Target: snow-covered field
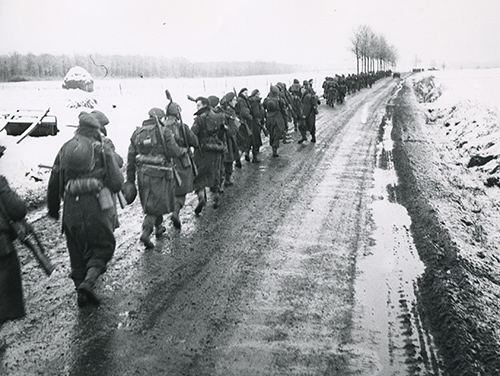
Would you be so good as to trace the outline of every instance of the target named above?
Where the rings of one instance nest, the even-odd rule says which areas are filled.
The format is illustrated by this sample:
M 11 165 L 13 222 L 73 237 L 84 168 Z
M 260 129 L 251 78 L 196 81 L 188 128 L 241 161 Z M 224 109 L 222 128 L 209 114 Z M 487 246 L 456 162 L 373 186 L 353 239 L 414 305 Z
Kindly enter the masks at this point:
M 0 160 L 0 172 L 8 178 L 12 186 L 16 188 L 24 198 L 30 201 L 39 201 L 44 194 L 49 172 L 38 168 L 39 164 L 51 165 L 60 146 L 72 136 L 74 129 L 66 125 L 77 125 L 77 115 L 86 108 L 74 108 L 75 104 L 90 99 L 98 100 L 95 108 L 104 112 L 109 118 L 108 135 L 114 142 L 119 153 L 125 157 L 130 136 L 135 128 L 146 118 L 148 110 L 153 107 L 165 108 L 166 102 L 164 90 L 169 89 L 175 101 L 179 103 L 183 110 L 183 119 L 187 124 L 192 125 L 195 104 L 187 99 L 188 94 L 195 97 L 201 95 L 216 95 L 220 97 L 234 88 L 238 91 L 245 86 L 251 91 L 258 88 L 262 96 L 266 96 L 270 85 L 280 81 L 290 85 L 295 77 L 301 80 L 313 78 L 316 90 L 321 93 L 321 87 L 324 77 L 333 72 L 309 72 L 280 75 L 252 76 L 217 78 L 170 79 L 108 79 L 95 81 L 95 91 L 89 94 L 79 90 L 63 90 L 61 81 L 52 81 L 9 83 L 0 83 L 0 127 L 4 122 L 4 115 L 11 113 L 18 109 L 43 109 L 50 107 L 51 113 L 58 117 L 59 134 L 53 137 L 33 138 L 29 137 L 17 145 L 18 137 L 7 136 L 4 130 L 0 135 L 0 144 L 7 147 L 6 153 Z
M 500 183 L 500 142 L 500 69 L 482 69 L 480 70 L 462 70 L 426 72 L 413 76 L 413 80 L 417 84 L 425 83 L 427 89 L 422 90 L 435 101 L 428 103 L 423 103 L 427 111 L 427 122 L 432 128 L 436 141 L 447 145 L 456 162 L 473 170 L 486 185 L 496 185 Z M 430 81 L 429 76 L 433 77 Z

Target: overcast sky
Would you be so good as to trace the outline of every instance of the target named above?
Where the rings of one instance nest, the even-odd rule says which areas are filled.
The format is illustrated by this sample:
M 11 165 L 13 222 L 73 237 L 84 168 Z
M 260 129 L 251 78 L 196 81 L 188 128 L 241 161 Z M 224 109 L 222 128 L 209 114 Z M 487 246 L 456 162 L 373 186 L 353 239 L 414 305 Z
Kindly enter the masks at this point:
M 330 66 L 344 68 L 352 66 L 353 59 L 349 49 L 349 40 L 355 27 L 365 23 L 384 35 L 399 51 L 401 65 L 407 66 L 418 56 L 423 62 L 452 65 L 489 64 L 500 65 L 500 0 L 242 0 L 42 0 L 0 0 L 0 53 L 19 52 L 138 54 L 183 57 L 196 61 L 223 61 L 264 60 L 315 66 Z

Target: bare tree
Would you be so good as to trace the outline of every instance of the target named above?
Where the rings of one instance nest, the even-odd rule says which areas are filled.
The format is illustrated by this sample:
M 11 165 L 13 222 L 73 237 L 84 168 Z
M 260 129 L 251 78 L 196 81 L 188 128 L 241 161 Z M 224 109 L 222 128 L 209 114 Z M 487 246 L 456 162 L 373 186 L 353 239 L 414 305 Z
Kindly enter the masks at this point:
M 360 72 L 360 68 L 361 50 L 361 35 L 358 28 L 354 33 L 354 34 L 351 39 L 351 52 L 353 52 L 356 58 L 356 64 L 357 74 L 361 73 Z
M 385 70 L 388 65 L 395 66 L 397 59 L 397 52 L 395 48 L 389 45 L 385 37 L 381 34 L 377 35 L 373 31 L 368 25 L 360 25 L 355 31 L 351 39 L 351 51 L 356 56 L 357 73 L 360 74 L 360 61 L 361 63 L 361 72 L 367 73 L 371 71 L 380 70 Z

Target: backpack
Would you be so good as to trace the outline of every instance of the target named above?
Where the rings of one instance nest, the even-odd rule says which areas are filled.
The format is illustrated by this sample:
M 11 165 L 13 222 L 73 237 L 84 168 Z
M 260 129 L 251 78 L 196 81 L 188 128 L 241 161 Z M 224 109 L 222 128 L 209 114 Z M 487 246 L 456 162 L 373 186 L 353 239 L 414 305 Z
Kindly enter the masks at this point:
M 95 167 L 96 162 L 94 148 L 98 142 L 81 135 L 76 135 L 64 145 L 61 157 L 61 167 L 63 170 L 73 172 L 79 174 L 83 174 L 91 172 Z
M 144 154 L 146 155 L 152 153 L 156 149 L 160 142 L 158 135 L 158 131 L 155 125 L 144 125 L 135 132 L 134 142 L 136 145 L 140 154 Z

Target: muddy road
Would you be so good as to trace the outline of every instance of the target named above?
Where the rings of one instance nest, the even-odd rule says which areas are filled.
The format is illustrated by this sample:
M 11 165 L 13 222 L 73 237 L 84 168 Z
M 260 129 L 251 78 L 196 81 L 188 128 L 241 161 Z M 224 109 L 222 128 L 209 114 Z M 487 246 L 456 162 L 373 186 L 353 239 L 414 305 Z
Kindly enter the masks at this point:
M 392 164 L 390 133 L 391 120 L 385 109 L 398 89 L 398 80 L 385 79 L 349 98 L 345 105 L 332 109 L 322 105 L 318 118 L 318 143 L 298 145 L 294 142 L 280 148 L 280 158 L 272 159 L 268 147 L 264 148 L 261 165 L 245 163 L 242 170 L 236 171 L 236 185 L 225 190 L 222 207 L 216 210 L 209 206 L 198 219 L 194 217 L 194 197 L 190 198 L 181 216 L 183 227 L 180 233 L 171 227 L 153 251 L 145 251 L 138 242 L 142 216 L 137 203 L 120 212 L 121 227 L 116 232 L 118 249 L 98 288 L 104 304 L 98 309 L 78 309 L 67 266 L 69 262 L 59 224 L 44 218 L 37 220 L 35 226 L 41 233 L 59 267 L 49 280 L 21 253 L 28 314 L 26 319 L 4 325 L 0 332 L 7 342 L 0 369 L 2 375 L 374 375 L 439 375 L 441 364 L 431 336 L 420 314 L 417 280 L 423 270 L 410 234 L 410 218 L 394 193 L 397 180 Z

